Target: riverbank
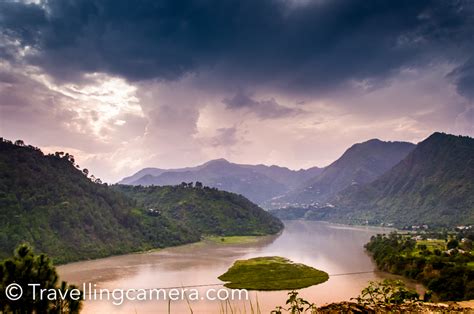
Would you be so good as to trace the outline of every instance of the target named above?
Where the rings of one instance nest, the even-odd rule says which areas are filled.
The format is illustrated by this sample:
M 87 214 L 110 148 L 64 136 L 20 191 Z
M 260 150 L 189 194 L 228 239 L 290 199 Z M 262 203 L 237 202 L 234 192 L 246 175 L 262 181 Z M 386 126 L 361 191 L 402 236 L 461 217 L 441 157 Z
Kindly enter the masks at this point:
M 386 236 L 378 235 L 372 238 L 365 246 L 371 254 L 379 269 L 414 279 L 422 283 L 430 292 L 424 299 L 437 301 L 473 299 L 474 289 L 472 282 L 473 269 L 471 265 L 474 261 L 474 256 L 467 250 L 465 246 L 453 237 L 449 240 L 425 239 L 418 239 L 419 236 L 409 235 L 391 234 Z
M 384 228 L 360 227 L 336 225 L 307 221 L 285 221 L 285 227 L 280 235 L 258 237 L 259 242 L 234 244 L 218 242 L 204 241 L 142 253 L 122 255 L 103 259 L 75 263 L 58 267 L 60 278 L 71 283 L 81 284 L 85 282 L 95 283 L 100 288 L 151 288 L 222 284 L 218 277 L 229 269 L 236 260 L 265 256 L 280 256 L 325 271 L 330 275 L 345 274 L 347 275 L 330 276 L 329 280 L 319 285 L 301 289 L 301 296 L 319 305 L 348 300 L 359 295 L 362 289 L 367 286 L 369 281 L 379 281 L 394 276 L 389 274 L 375 271 L 375 265 L 362 246 L 369 241 L 371 236 L 383 232 Z M 167 313 L 167 302 L 128 302 L 118 307 L 112 305 L 108 302 L 85 301 L 84 306 L 84 313 L 111 312 L 129 313 L 140 312 L 150 312 Z M 268 313 L 278 305 L 284 304 L 287 299 L 287 291 L 269 291 L 267 292 L 251 292 L 250 297 L 254 303 L 257 297 L 263 313 Z M 194 313 L 219 313 L 220 302 L 202 301 L 191 303 Z M 172 302 L 171 313 L 189 312 L 187 302 Z M 248 310 L 248 302 L 241 302 L 235 305 L 244 308 L 244 303 Z M 406 284 L 412 289 L 417 289 L 412 282 Z M 218 289 L 223 287 L 218 285 L 210 287 Z

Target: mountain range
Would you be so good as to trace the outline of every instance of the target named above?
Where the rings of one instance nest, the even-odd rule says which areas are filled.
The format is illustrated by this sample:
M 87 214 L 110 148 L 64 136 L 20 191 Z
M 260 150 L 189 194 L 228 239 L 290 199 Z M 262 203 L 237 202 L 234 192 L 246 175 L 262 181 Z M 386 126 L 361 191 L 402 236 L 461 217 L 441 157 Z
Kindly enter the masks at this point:
M 198 241 L 203 235 L 251 235 L 276 233 L 284 227 L 280 221 L 250 201 L 246 197 L 262 204 L 281 205 L 272 214 L 282 219 L 307 219 L 359 224 L 363 223 L 393 225 L 399 227 L 426 224 L 435 226 L 474 225 L 474 138 L 435 133 L 418 144 L 373 140 L 353 145 L 337 160 L 325 168 L 314 168 L 296 171 L 276 166 L 234 164 L 222 159 L 212 161 L 196 167 L 169 170 L 148 168 L 120 182 L 131 184 L 109 185 L 91 181 L 87 173 L 79 169 L 71 155 L 60 153 L 45 155 L 37 148 L 0 139 L 0 258 L 9 255 L 18 243 L 29 242 L 40 252 L 46 252 L 58 262 L 100 257 Z M 201 181 L 205 186 L 188 184 L 192 181 Z M 243 195 L 226 192 L 220 189 L 236 192 Z
M 377 139 L 355 144 L 345 151 L 342 156 L 325 168 L 311 168 L 307 170 L 293 171 L 283 167 L 259 165 L 255 166 L 234 164 L 222 159 L 211 161 L 198 167 L 169 170 L 151 168 L 145 169 L 133 176 L 132 184 L 151 185 L 161 185 L 176 184 L 182 181 L 202 181 L 212 186 L 241 194 L 258 203 L 281 219 L 290 219 L 301 218 L 352 223 L 388 224 L 398 226 L 409 226 L 413 224 L 425 224 L 445 226 L 465 223 L 474 224 L 474 140 L 469 137 L 457 136 L 436 132 L 418 144 L 403 142 L 385 142 Z
M 155 185 L 159 186 L 180 184 L 181 182 L 200 181 L 209 186 L 243 195 L 258 204 L 268 209 L 295 206 L 309 206 L 323 202 L 336 193 L 351 185 L 368 183 L 387 171 L 402 159 L 416 146 L 406 142 L 386 142 L 375 139 L 351 146 L 338 160 L 325 168 L 314 167 L 297 171 L 282 167 L 276 166 L 235 164 L 223 159 L 212 160 L 199 166 L 176 169 L 145 168 L 119 182 L 121 184 L 150 186 Z
M 161 186 L 170 185 L 176 185 L 182 182 L 188 182 L 199 181 L 208 186 L 243 195 L 252 201 L 258 204 L 296 188 L 300 183 L 318 175 L 322 170 L 316 167 L 295 171 L 287 168 L 275 166 L 235 164 L 223 159 L 216 159 L 195 167 L 191 167 L 176 169 L 145 168 L 135 174 L 120 181 L 119 184 L 138 185 L 148 186 L 153 185 Z
M 267 202 L 265 207 L 272 208 L 295 207 L 319 206 L 330 199 L 339 192 L 350 186 L 362 185 L 371 182 L 390 169 L 404 158 L 414 149 L 415 145 L 407 142 L 385 142 L 377 139 L 373 139 L 362 143 L 355 144 L 345 151 L 341 157 L 322 170 L 319 174 L 299 186 L 301 186 L 280 197 Z
M 371 182 L 364 184 L 352 185 L 347 187 L 328 199 L 327 203 L 308 207 L 300 207 L 296 206 L 272 211 L 273 214 L 283 219 L 305 219 L 330 221 L 344 223 L 367 224 L 381 224 L 400 227 L 409 227 L 414 225 L 447 226 L 474 224 L 474 139 L 469 137 L 457 136 L 440 133 L 434 133 L 415 147 L 409 154 L 393 167 Z

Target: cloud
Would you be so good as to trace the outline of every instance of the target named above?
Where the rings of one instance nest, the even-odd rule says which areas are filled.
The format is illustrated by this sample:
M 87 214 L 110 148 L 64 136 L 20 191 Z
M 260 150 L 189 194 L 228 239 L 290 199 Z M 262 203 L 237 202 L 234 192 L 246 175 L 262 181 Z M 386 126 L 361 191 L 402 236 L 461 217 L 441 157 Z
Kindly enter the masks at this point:
M 8 1 L 0 2 L 0 27 L 4 35 L 17 45 L 3 50 L 3 54 L 13 58 L 12 49 L 17 49 L 17 58 L 41 67 L 59 80 L 78 80 L 83 73 L 100 72 L 123 77 L 131 81 L 152 79 L 175 80 L 189 73 L 212 72 L 214 80 L 221 84 L 240 85 L 261 84 L 294 91 L 321 92 L 343 86 L 352 80 L 370 80 L 379 82 L 403 68 L 421 66 L 441 58 L 460 63 L 472 54 L 473 3 L 469 1 L 420 0 L 380 1 L 368 0 L 346 1 L 341 0 L 323 1 L 248 0 L 166 1 L 143 0 L 131 3 L 127 0 L 78 0 L 74 1 L 50 0 L 39 4 Z
M 352 143 L 375 137 L 388 140 L 420 141 L 435 130 L 473 135 L 474 61 L 474 5 L 473 1 L 413 0 L 386 1 L 366 0 L 225 0 L 156 1 L 152 0 L 48 0 L 40 1 L 0 0 L 0 133 L 7 138 L 21 138 L 34 145 L 73 152 L 80 164 L 107 181 L 113 181 L 145 166 L 176 167 L 195 165 L 211 159 L 223 157 L 236 162 L 277 164 L 294 168 L 321 166 L 334 160 Z
M 448 77 L 454 80 L 457 86 L 458 92 L 463 95 L 470 100 L 474 100 L 474 57 L 472 57 L 464 63 L 453 70 L 452 72 L 448 74 Z
M 225 98 L 221 101 L 226 105 L 226 107 L 232 110 L 247 110 L 255 114 L 260 118 L 265 119 L 273 119 L 285 117 L 293 116 L 304 113 L 303 109 L 286 107 L 278 104 L 274 98 L 263 100 L 258 101 L 253 99 L 241 92 L 239 92 L 231 98 Z
M 472 105 L 468 107 L 467 106 L 466 110 L 461 113 L 456 117 L 455 122 L 455 128 L 456 134 L 468 134 L 474 136 L 474 105 Z
M 237 131 L 237 127 L 232 127 L 230 128 L 221 128 L 217 129 L 217 135 L 212 138 L 211 141 L 211 145 L 215 147 L 222 146 L 232 146 L 238 143 Z
M 145 126 L 144 118 L 133 94 L 135 90 L 129 86 L 121 79 L 112 78 L 102 75 L 97 77 L 89 84 L 84 85 L 56 84 L 49 78 L 33 67 L 13 67 L 0 61 L 0 131 L 4 137 L 21 138 L 28 141 L 33 137 L 37 139 L 35 145 L 46 146 L 57 146 L 70 147 L 73 142 L 75 148 L 97 153 L 116 149 L 119 143 L 115 139 L 119 137 L 122 143 L 132 139 L 138 134 L 142 134 Z

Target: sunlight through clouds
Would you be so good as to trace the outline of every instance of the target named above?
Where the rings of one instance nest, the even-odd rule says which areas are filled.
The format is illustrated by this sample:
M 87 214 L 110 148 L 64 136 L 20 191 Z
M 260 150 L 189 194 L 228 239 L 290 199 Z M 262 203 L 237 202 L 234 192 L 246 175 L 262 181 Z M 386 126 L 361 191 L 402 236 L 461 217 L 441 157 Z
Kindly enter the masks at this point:
M 59 93 L 73 100 L 75 104 L 73 110 L 77 113 L 81 122 L 86 122 L 86 127 L 83 125 L 75 125 L 83 132 L 91 132 L 103 141 L 108 141 L 112 139 L 112 134 L 103 131 L 113 128 L 113 125 L 122 126 L 128 122 L 122 118 L 125 115 L 133 115 L 139 117 L 144 117 L 138 98 L 136 96 L 136 87 L 127 83 L 124 79 L 112 77 L 104 74 L 94 73 L 85 76 L 86 83 L 83 85 L 71 84 L 57 85 L 41 76 L 42 82 L 50 89 Z

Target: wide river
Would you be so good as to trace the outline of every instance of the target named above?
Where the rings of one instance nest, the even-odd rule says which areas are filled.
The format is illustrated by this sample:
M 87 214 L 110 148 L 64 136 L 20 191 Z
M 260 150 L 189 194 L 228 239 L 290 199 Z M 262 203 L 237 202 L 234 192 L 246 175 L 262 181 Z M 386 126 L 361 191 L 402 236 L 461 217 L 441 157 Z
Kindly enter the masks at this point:
M 391 277 L 387 274 L 375 272 L 375 265 L 362 247 L 374 234 L 388 232 L 390 230 L 371 227 L 354 227 L 307 221 L 286 221 L 284 231 L 278 236 L 265 237 L 256 243 L 246 244 L 231 244 L 199 243 L 169 248 L 152 252 L 125 255 L 89 261 L 73 263 L 58 267 L 61 279 L 80 286 L 84 283 L 96 284 L 97 289 L 104 288 L 112 290 L 116 288 L 125 289 L 133 288 L 140 289 L 179 287 L 220 283 L 217 277 L 226 271 L 235 260 L 261 256 L 281 256 L 326 271 L 331 278 L 325 283 L 300 290 L 300 296 L 319 305 L 337 301 L 348 300 L 352 297 L 356 297 L 369 281 Z M 250 301 L 233 301 L 227 302 L 204 300 L 187 302 L 183 301 L 126 301 L 120 305 L 113 305 L 112 301 L 84 301 L 83 313 L 168 313 L 168 306 L 172 313 L 190 313 L 190 307 L 194 313 L 211 313 L 252 312 L 251 307 L 260 309 L 262 313 L 268 313 L 278 305 L 285 305 L 287 290 L 274 292 L 250 292 Z M 203 296 L 208 289 L 221 289 L 222 286 L 198 287 Z M 421 286 L 408 283 L 413 289 L 422 290 Z

